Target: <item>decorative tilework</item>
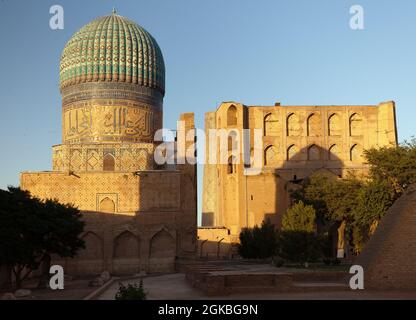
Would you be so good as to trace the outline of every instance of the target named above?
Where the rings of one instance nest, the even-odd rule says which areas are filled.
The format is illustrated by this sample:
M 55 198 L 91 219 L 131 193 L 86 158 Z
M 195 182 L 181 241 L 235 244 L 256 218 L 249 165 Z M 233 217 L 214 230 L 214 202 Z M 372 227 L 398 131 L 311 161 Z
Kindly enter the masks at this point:
M 155 39 L 143 28 L 127 18 L 112 13 L 112 15 L 98 18 L 89 23 L 76 32 L 67 43 L 61 55 L 60 74 L 60 84 L 61 90 L 69 86 L 80 83 L 105 81 L 130 83 L 156 89 L 164 95 L 165 85 L 165 68 L 162 53 Z

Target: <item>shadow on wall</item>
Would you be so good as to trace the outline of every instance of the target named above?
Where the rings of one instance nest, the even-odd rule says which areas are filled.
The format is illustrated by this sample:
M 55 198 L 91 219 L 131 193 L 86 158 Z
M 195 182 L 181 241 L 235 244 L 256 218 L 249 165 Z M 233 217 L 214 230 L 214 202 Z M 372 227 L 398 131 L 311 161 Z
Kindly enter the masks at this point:
M 341 135 L 328 136 L 330 143 L 328 149 L 320 147 L 318 141 L 323 137 L 307 137 L 308 147 L 299 148 L 296 144 L 290 144 L 286 150 L 279 150 L 272 144 L 266 145 L 264 149 L 263 170 L 260 175 L 249 177 L 249 187 L 245 201 L 249 209 L 247 214 L 253 214 L 255 218 L 247 216 L 246 220 L 249 226 L 260 225 L 262 220 L 270 219 L 277 227 L 281 227 L 281 220 L 286 211 L 294 203 L 289 194 L 302 186 L 303 180 L 313 174 L 318 173 L 330 177 L 345 177 L 348 171 L 362 170 L 362 148 L 360 144 L 354 142 L 349 147 L 344 145 Z M 214 220 L 214 213 L 206 211 L 203 215 L 203 227 L 198 229 L 198 256 L 203 257 L 215 257 L 232 256 L 233 248 L 229 235 L 230 231 L 225 225 L 222 232 L 220 226 L 213 226 Z M 339 225 L 335 224 L 329 230 L 333 240 L 333 252 L 335 257 L 338 247 L 338 231 Z M 273 156 L 280 159 L 277 152 L 285 153 L 284 161 L 273 159 Z M 212 235 L 201 231 L 212 229 Z M 256 221 L 250 224 L 250 220 Z M 346 247 L 344 252 L 348 252 Z M 288 136 L 293 140 L 297 140 Z
M 62 265 L 68 274 L 83 275 L 89 275 L 98 274 L 106 270 L 115 275 L 136 274 L 144 271 L 150 273 L 173 272 L 176 254 L 176 242 L 175 233 L 160 224 L 155 224 L 139 215 L 127 215 L 104 212 L 84 212 L 84 219 L 87 223 L 88 229 L 83 233 L 82 238 L 85 242 L 86 248 L 79 251 L 75 258 L 62 260 L 54 256 L 53 263 Z
M 308 146 L 299 150 L 295 144 L 289 146 L 286 151 L 286 160 L 282 169 L 276 170 L 281 177 L 286 170 L 286 181 L 285 188 L 288 194 L 288 208 L 293 205 L 293 199 L 290 198 L 290 193 L 300 188 L 303 181 L 308 177 L 316 173 L 332 178 L 336 177 L 341 178 L 347 177 L 349 173 L 359 176 L 363 174 L 363 149 L 360 142 L 361 136 L 357 137 L 350 137 L 351 144 L 349 146 L 342 140 L 340 135 L 328 136 L 330 148 L 326 149 L 314 143 L 312 138 Z M 327 231 L 332 240 L 331 245 L 332 256 L 340 258 L 349 258 L 349 243 L 345 241 L 345 231 L 340 222 L 336 222 L 326 226 L 323 225 L 318 222 L 318 231 Z M 334 131 L 340 134 L 340 131 Z M 286 212 L 287 208 L 282 214 Z

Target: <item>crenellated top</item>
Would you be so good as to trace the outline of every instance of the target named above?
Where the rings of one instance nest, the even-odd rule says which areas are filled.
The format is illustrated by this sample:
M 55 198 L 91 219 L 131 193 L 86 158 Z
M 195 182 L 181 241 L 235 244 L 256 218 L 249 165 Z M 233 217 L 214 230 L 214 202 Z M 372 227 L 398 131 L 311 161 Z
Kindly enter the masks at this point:
M 165 68 L 162 53 L 155 39 L 144 29 L 134 22 L 113 12 L 111 15 L 98 18 L 87 24 L 74 34 L 64 47 L 61 57 L 60 68 L 60 90 L 72 85 L 90 82 L 109 82 L 128 83 L 155 89 L 164 95 L 165 89 Z

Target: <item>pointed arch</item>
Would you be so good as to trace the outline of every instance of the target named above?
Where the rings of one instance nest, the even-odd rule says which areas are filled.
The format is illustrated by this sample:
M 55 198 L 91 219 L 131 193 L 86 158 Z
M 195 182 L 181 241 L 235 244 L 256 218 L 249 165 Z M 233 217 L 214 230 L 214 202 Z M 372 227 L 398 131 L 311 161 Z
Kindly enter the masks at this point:
M 140 257 L 140 250 L 139 241 L 138 237 L 131 232 L 126 230 L 119 234 L 114 240 L 113 258 L 118 259 L 134 258 L 136 259 Z
M 337 145 L 335 144 L 333 144 L 329 149 L 329 155 L 328 159 L 333 161 L 336 160 L 340 160 L 340 151 Z
M 164 229 L 162 229 L 153 236 L 150 241 L 149 260 L 149 272 L 166 272 L 174 270 L 174 263 L 176 252 L 176 240 Z
M 277 149 L 274 145 L 270 145 L 265 149 L 264 154 L 264 165 L 267 166 L 273 166 L 277 165 L 277 153 L 278 153 Z
M 310 136 L 320 136 L 321 134 L 321 129 L 320 116 L 317 114 L 313 113 L 309 115 L 307 119 L 307 135 Z
M 86 232 L 81 238 L 84 242 L 85 244 L 85 248 L 79 251 L 77 255 L 80 260 L 102 260 L 103 258 L 103 247 L 101 238 L 95 233 L 91 231 Z
M 301 131 L 300 123 L 299 121 L 299 117 L 294 113 L 292 113 L 287 116 L 286 120 L 287 136 L 299 136 Z
M 317 161 L 317 160 L 321 160 L 321 153 L 320 149 L 317 145 L 313 144 L 308 149 L 308 160 Z
M 294 144 L 293 144 L 289 146 L 287 150 L 287 160 L 298 160 L 299 158 L 299 148 Z
M 237 108 L 233 105 L 232 105 L 228 108 L 227 113 L 227 126 L 233 126 L 237 125 Z
M 362 160 L 362 147 L 358 144 L 354 144 L 350 149 L 350 161 L 357 162 L 361 162 Z
M 114 213 L 115 211 L 115 204 L 113 200 L 108 197 L 106 197 L 100 201 L 99 210 L 101 212 L 110 213 Z
M 236 173 L 236 158 L 234 156 L 230 156 L 228 159 L 227 168 L 227 172 L 228 174 L 232 174 Z
M 238 132 L 237 134 L 236 130 L 231 130 L 228 135 L 228 151 L 234 151 L 238 152 Z
M 337 136 L 341 135 L 341 124 L 340 117 L 337 113 L 333 113 L 328 119 L 328 135 L 331 136 Z
M 362 134 L 362 119 L 360 115 L 356 113 L 355 113 L 351 115 L 349 119 L 349 128 L 350 136 L 361 136 Z
M 264 136 L 276 136 L 278 133 L 278 127 L 277 129 L 278 122 L 277 115 L 276 117 L 275 113 L 268 113 L 264 118 L 263 122 L 264 132 Z
M 106 171 L 114 171 L 115 169 L 115 160 L 114 156 L 110 153 L 106 153 L 103 159 L 103 170 Z

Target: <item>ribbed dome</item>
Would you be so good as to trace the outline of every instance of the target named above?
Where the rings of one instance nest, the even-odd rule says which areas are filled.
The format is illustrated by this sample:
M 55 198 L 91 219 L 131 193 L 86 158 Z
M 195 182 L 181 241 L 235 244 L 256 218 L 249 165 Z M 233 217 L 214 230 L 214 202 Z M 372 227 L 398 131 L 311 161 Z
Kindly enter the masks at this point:
M 119 82 L 130 83 L 156 89 L 164 95 L 165 85 L 165 68 L 162 53 L 156 41 L 146 30 L 127 18 L 112 13 L 112 15 L 98 18 L 83 27 L 71 37 L 63 49 L 60 65 L 60 90 L 71 85 L 88 82 Z

